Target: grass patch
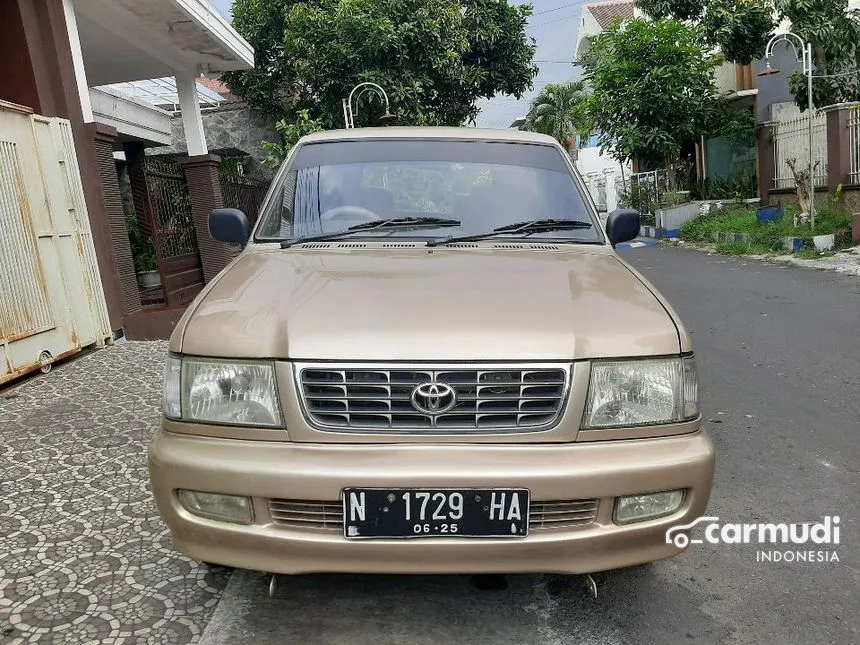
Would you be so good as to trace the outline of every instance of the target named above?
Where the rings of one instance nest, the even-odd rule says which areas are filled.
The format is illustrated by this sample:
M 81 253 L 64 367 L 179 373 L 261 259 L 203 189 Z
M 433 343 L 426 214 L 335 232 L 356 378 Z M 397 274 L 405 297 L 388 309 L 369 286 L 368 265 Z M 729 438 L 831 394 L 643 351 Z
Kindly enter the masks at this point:
M 745 255 L 750 253 L 750 248 L 748 244 L 740 242 L 721 242 L 716 245 L 715 249 L 717 253 L 721 255 L 738 256 Z
M 819 207 L 816 213 L 816 225 L 814 233 L 808 223 L 794 228 L 794 216 L 797 212 L 797 208 L 786 208 L 784 217 L 774 221 L 758 224 L 756 211 L 739 205 L 732 205 L 713 215 L 701 216 L 687 222 L 680 228 L 680 237 L 685 240 L 695 242 L 713 242 L 716 234 L 727 233 L 739 233 L 748 235 L 751 242 L 723 242 L 718 245 L 718 253 L 721 246 L 732 254 L 744 254 L 739 252 L 741 248 L 747 249 L 744 253 L 768 252 L 771 248 L 774 240 L 787 237 L 799 237 L 805 239 L 807 247 L 812 245 L 812 236 L 839 233 L 851 228 L 851 215 L 832 201 Z

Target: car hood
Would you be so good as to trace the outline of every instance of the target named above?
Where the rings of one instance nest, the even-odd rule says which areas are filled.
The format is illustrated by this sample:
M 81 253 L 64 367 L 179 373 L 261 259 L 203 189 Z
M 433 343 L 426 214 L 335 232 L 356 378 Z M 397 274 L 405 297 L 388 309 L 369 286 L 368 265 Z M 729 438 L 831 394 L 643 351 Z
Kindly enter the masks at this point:
M 170 349 L 188 354 L 225 357 L 324 360 L 458 361 L 463 360 L 558 360 L 674 354 L 680 352 L 679 331 L 666 308 L 643 281 L 605 247 L 562 247 L 558 250 L 471 248 L 377 248 L 366 244 L 363 248 L 251 250 L 243 254 L 200 296 L 174 334 Z

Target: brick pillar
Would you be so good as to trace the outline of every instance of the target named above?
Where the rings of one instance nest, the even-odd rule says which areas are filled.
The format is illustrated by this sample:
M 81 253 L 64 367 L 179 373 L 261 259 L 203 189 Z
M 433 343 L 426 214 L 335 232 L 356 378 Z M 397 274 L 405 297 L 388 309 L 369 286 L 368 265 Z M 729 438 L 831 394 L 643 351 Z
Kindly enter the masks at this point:
M 238 254 L 238 248 L 214 240 L 209 234 L 208 221 L 210 212 L 214 209 L 222 207 L 223 202 L 219 172 L 220 157 L 210 154 L 187 157 L 181 160 L 185 169 L 192 205 L 192 211 L 205 282 L 209 282 Z
M 774 164 L 774 145 L 772 139 L 772 131 L 768 123 L 764 123 L 759 129 L 757 147 L 757 169 L 758 191 L 762 206 L 767 206 L 769 203 L 768 199 L 770 190 L 773 188 L 775 171 Z
M 149 210 L 148 195 L 144 168 L 145 154 L 143 142 L 132 141 L 123 143 L 123 147 L 135 211 L 141 231 L 150 235 L 152 228 Z
M 125 215 L 113 151 L 117 133 L 114 128 L 97 123 L 87 125 L 94 144 L 104 207 L 104 218 L 109 237 L 113 260 L 113 272 L 120 286 L 122 313 L 122 319 L 141 310 L 142 306 L 125 219 Z
M 849 108 L 857 104 L 840 104 L 825 108 L 827 119 L 827 172 L 828 190 L 832 193 L 836 191 L 840 184 L 847 184 L 850 178 L 851 152 L 849 138 L 848 124 L 851 112 Z

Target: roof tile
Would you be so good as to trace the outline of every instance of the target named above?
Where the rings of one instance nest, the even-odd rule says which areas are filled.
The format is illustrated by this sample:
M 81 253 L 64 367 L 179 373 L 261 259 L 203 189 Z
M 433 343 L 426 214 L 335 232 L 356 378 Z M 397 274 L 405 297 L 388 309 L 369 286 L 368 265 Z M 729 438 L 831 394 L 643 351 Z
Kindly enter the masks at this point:
M 635 0 L 627 0 L 588 5 L 587 8 L 592 14 L 602 29 L 607 30 L 619 19 L 623 20 L 632 19 L 634 15 Z

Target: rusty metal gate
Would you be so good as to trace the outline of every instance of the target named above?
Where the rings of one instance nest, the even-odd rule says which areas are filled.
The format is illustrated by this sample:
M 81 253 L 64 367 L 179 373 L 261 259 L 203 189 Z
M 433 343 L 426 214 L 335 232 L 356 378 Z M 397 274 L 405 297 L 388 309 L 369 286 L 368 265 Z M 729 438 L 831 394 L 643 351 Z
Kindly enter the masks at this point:
M 66 120 L 33 115 L 29 109 L 0 101 L 0 384 L 39 367 L 46 368 L 54 361 L 92 344 L 101 345 L 112 336 L 99 274 L 70 125 Z
M 203 288 L 204 278 L 197 242 L 191 206 L 191 199 L 184 170 L 177 162 L 149 157 L 144 162 L 147 191 L 149 228 L 151 232 L 161 279 L 164 301 L 168 307 L 187 305 Z

